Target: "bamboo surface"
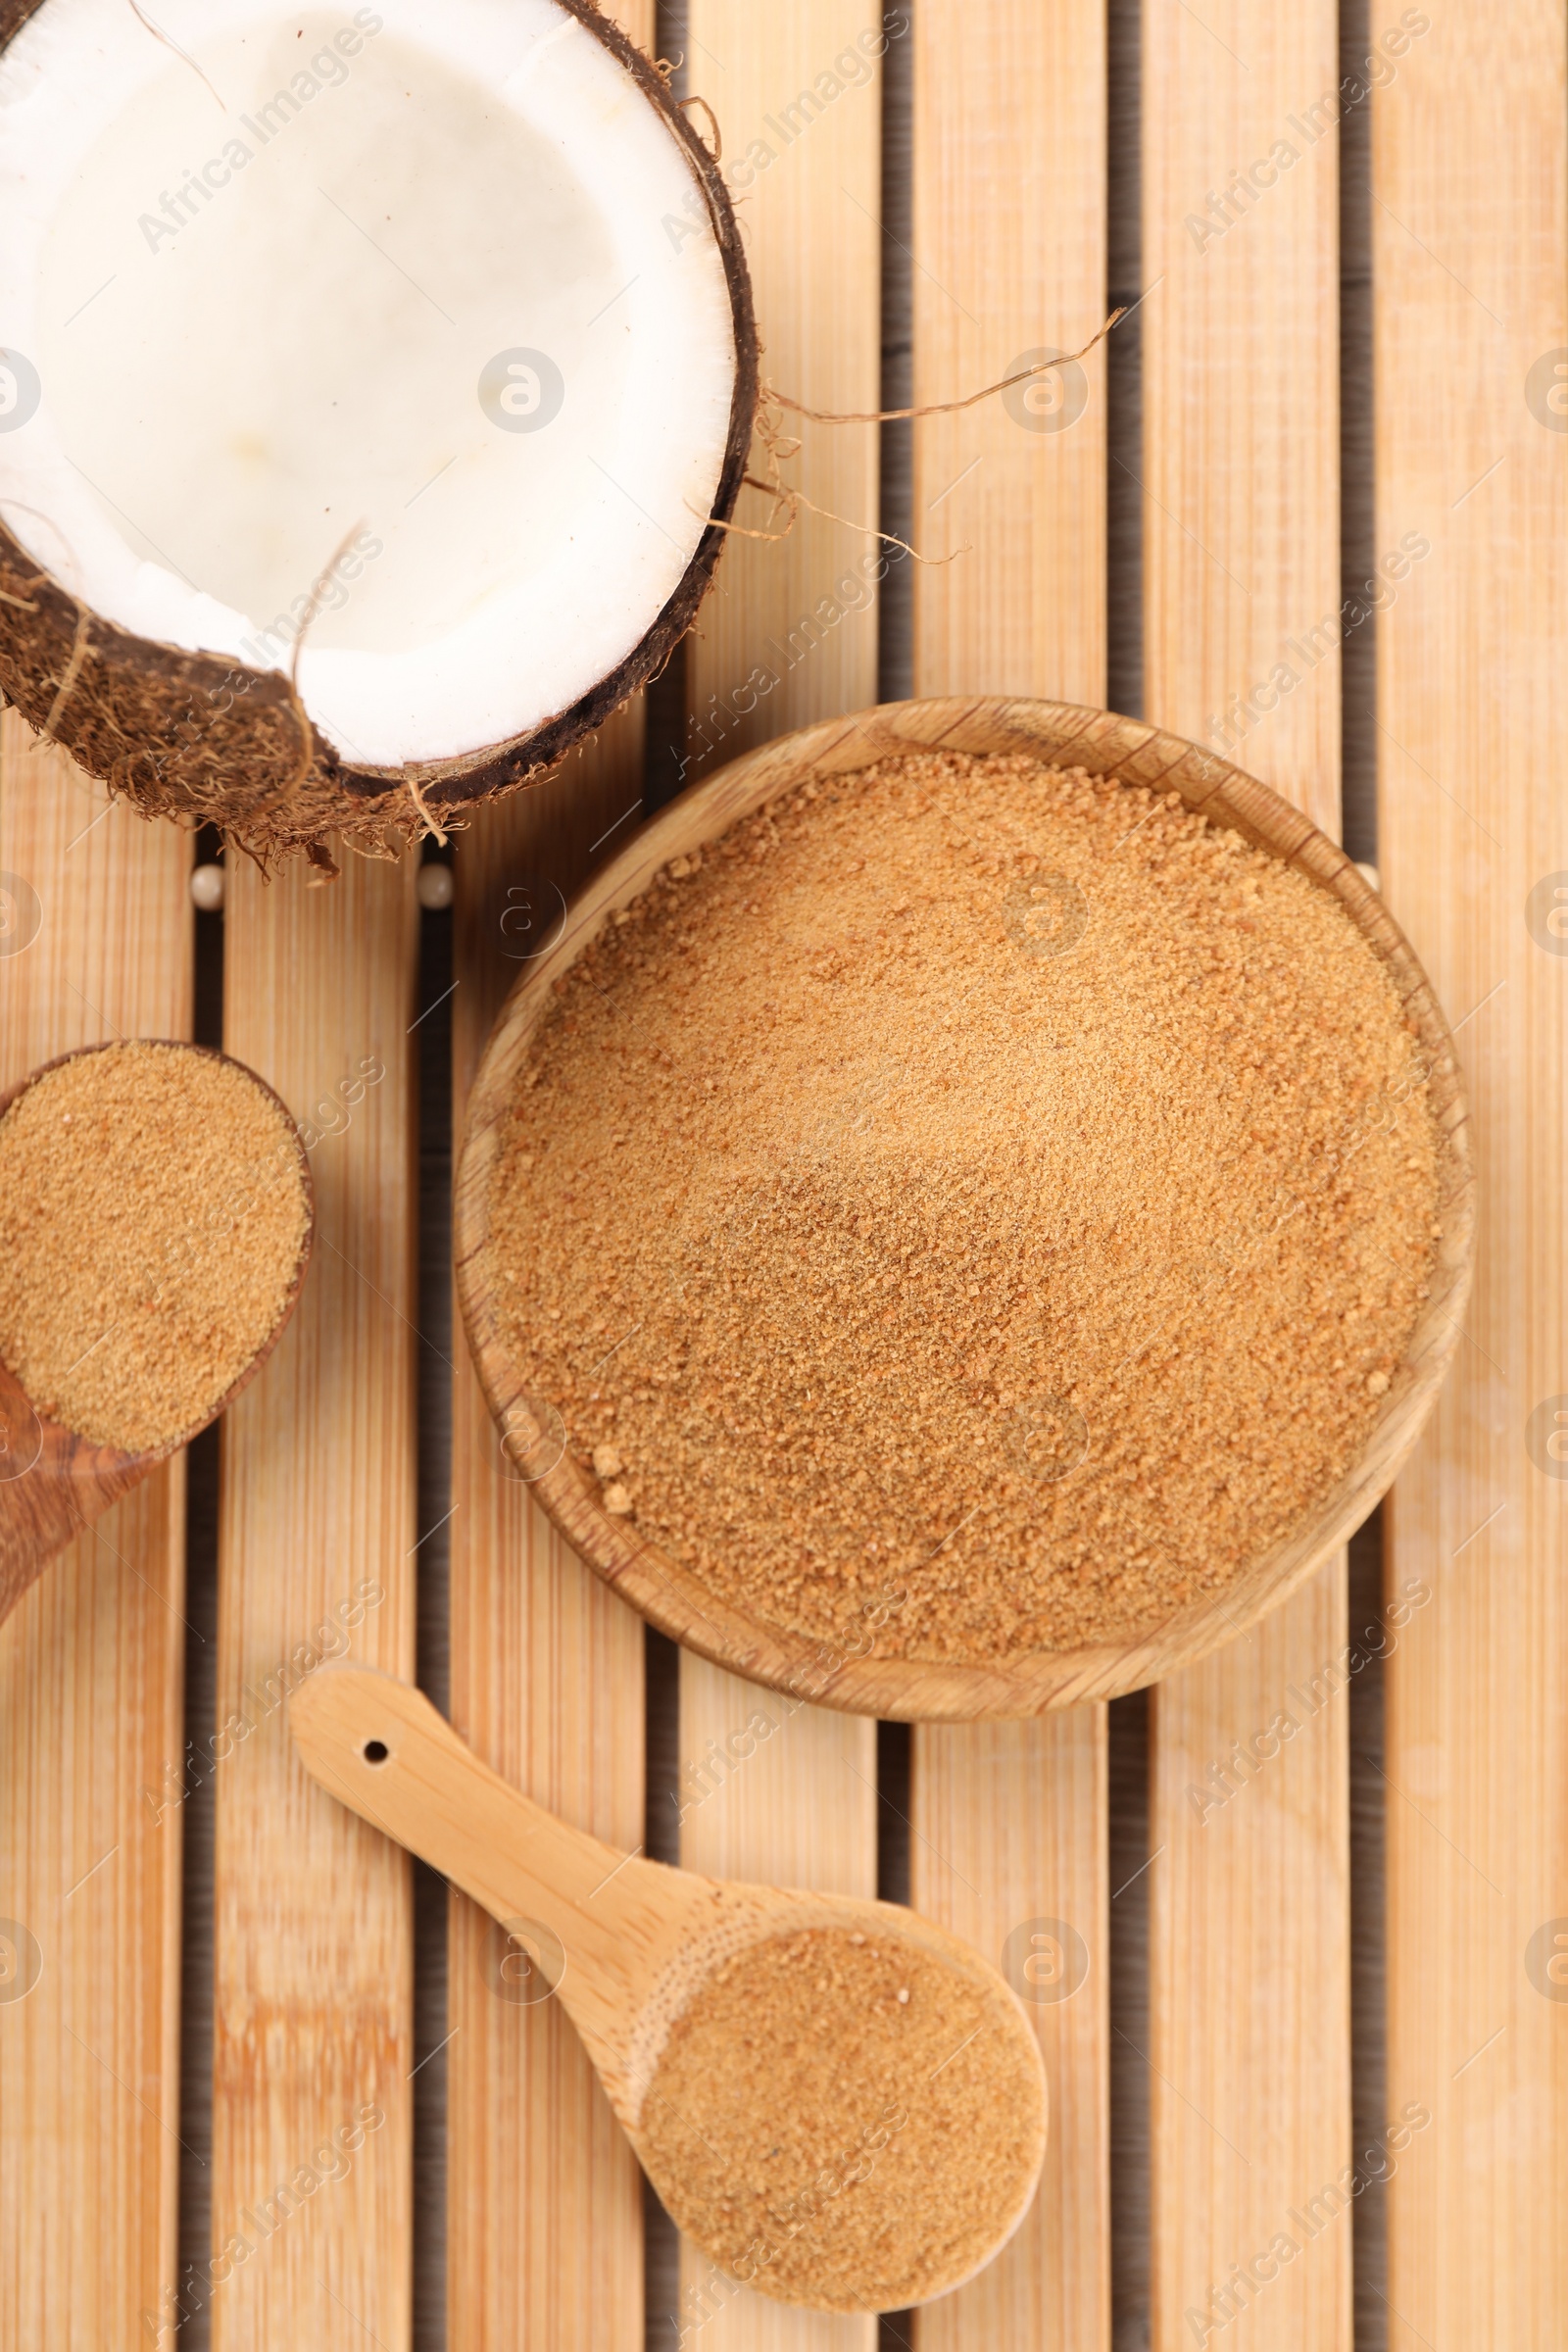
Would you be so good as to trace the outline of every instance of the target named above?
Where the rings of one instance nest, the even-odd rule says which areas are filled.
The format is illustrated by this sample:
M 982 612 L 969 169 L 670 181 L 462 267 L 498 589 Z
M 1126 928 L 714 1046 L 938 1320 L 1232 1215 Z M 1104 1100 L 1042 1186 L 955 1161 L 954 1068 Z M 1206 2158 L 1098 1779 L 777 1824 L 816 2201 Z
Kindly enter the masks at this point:
M 1046 2164 L 1032 2212 L 998 2260 L 972 2282 L 915 2314 L 918 2352 L 963 2352 L 980 2343 L 1005 2351 L 1110 2344 L 1110 2290 L 1105 1708 L 1097 1704 L 1033 1723 L 918 1727 L 913 1740 L 911 1898 L 917 1908 L 972 1942 L 1004 1970 L 1027 2007 L 1045 2059 L 1052 2102 Z
M 1021 1726 L 915 1727 L 911 1748 L 911 1901 L 1004 1960 L 1036 2024 L 1054 2095 L 1046 2168 L 1032 2214 L 992 2270 L 915 2318 L 918 2352 L 956 2352 L 980 2341 L 1004 2352 L 1091 2352 L 1110 2341 L 1105 1708 L 1099 1704 Z M 1105 315 L 1106 59 L 1104 16 L 1066 0 L 974 10 L 945 0 L 914 15 L 914 403 L 939 404 L 1090 340 Z M 914 580 L 914 693 L 1025 693 L 1100 705 L 1105 696 L 1105 354 L 1102 345 L 1057 376 L 914 427 L 913 545 L 933 562 Z M 1063 1922 L 1082 1942 L 1088 1978 L 1052 1977 Z
M 174 2284 L 179 2149 L 177 2082 L 184 1640 L 183 1458 L 168 1463 L 50 1564 L 0 1633 L 0 2342 L 8 2346 L 170 2343 L 165 2297 Z M 192 928 L 188 898 L 189 837 L 140 822 L 7 711 L 0 727 L 0 1087 L 59 1053 L 115 1035 L 187 1036 L 192 1016 Z
M 1261 0 L 1234 0 L 1219 9 L 1146 13 L 1143 77 L 1145 715 L 1230 754 L 1335 833 L 1339 818 L 1340 663 L 1330 631 L 1315 661 L 1301 653 L 1302 634 L 1339 610 L 1338 133 L 1308 112 L 1338 81 L 1337 12 L 1324 0 L 1283 11 Z M 1349 2157 L 1348 1716 L 1345 1679 L 1313 1713 L 1288 1695 L 1322 1674 L 1346 1642 L 1344 1564 L 1329 1568 L 1236 1645 L 1156 1687 L 1151 1714 L 1151 2039 L 1153 2352 L 1222 2336 L 1246 2352 L 1340 2352 L 1350 2340 L 1351 2228 L 1347 2212 L 1316 2230 L 1295 2219 Z M 1304 1717 L 1303 1729 L 1213 1804 L 1210 1774 L 1285 1711 Z M 1226 199 L 1240 167 L 1249 192 Z M 1237 696 L 1254 705 L 1227 726 Z
M 1568 1534 L 1562 1213 L 1568 864 L 1560 742 L 1568 591 L 1568 149 L 1564 12 L 1534 0 L 1510 13 L 1506 42 L 1482 8 L 1438 11 L 1374 105 L 1378 545 L 1417 530 L 1432 547 L 1382 619 L 1379 650 L 1380 861 L 1390 902 L 1417 938 L 1453 1013 L 1472 1102 L 1482 1211 L 1475 1296 L 1455 1374 L 1391 1504 L 1390 1592 L 1415 1579 L 1428 1592 L 1388 1665 L 1389 2115 L 1429 2114 L 1397 2158 L 1390 2192 L 1389 2352 L 1436 2343 L 1560 2343 L 1568 2305 Z
M 613 2352 L 640 2339 L 643 2297 L 640 2173 L 575 2034 L 557 2003 L 519 2000 L 491 1922 L 466 1896 L 451 1895 L 448 2082 L 448 2339 L 452 2352 L 486 2352 L 523 2340 L 533 2352 Z M 506 1460 L 455 1317 L 453 1519 L 451 1525 L 452 1721 L 493 1768 L 576 1825 L 630 1851 L 644 1842 L 643 1629 L 640 1621 L 570 1552 Z M 456 844 L 454 1112 L 460 1133 L 471 1074 L 506 988 L 525 965 L 515 955 L 538 938 L 529 916 L 548 925 L 578 885 L 602 834 L 606 856 L 641 821 L 643 722 L 639 703 L 553 783 L 481 813 Z
M 880 383 L 880 10 L 863 0 L 808 0 L 770 14 L 738 0 L 691 0 L 689 82 L 714 108 L 753 273 L 766 380 L 814 407 L 841 413 L 876 410 Z M 875 700 L 878 439 L 874 425 L 810 423 L 786 414 L 780 423 L 802 446 L 783 470 L 824 514 L 802 514 L 784 544 L 732 538 L 697 628 L 689 670 L 688 782 L 761 741 L 833 711 L 855 709 Z M 716 1793 L 682 1819 L 680 1858 L 687 1867 L 743 1871 L 746 1876 L 873 1895 L 876 1884 L 875 1733 L 868 1720 L 823 1719 L 803 1707 Z M 682 2242 L 680 2327 L 702 2323 L 705 2352 L 872 2352 L 875 2322 L 790 2311 L 751 2292 L 714 2292 L 710 2260 Z M 756 1708 L 778 1715 L 781 1701 L 685 1654 L 681 1673 L 681 1786 Z M 736 520 L 753 529 L 781 529 L 784 518 L 759 491 L 743 495 Z
M 819 410 L 872 412 L 879 407 L 880 132 L 878 53 L 882 11 L 865 0 L 798 0 L 789 10 L 761 11 L 742 0 L 691 0 L 687 77 L 717 118 L 756 296 L 764 381 Z M 778 430 L 802 448 L 779 470 L 824 514 L 802 512 L 782 544 L 732 536 L 691 644 L 686 782 L 707 774 L 746 749 L 831 711 L 861 708 L 875 699 L 878 436 L 874 424 L 815 424 L 784 412 Z M 735 520 L 748 531 L 783 532 L 789 519 L 762 492 L 743 492 Z M 768 457 L 760 436 L 751 471 L 766 479 Z
M 311 1153 L 318 1215 L 316 1254 L 299 1308 L 276 1352 L 224 1422 L 220 1509 L 218 1703 L 211 2330 L 214 2352 L 273 2352 L 282 2343 L 360 2352 L 368 2333 L 390 2352 L 408 2345 L 411 2314 L 412 1916 L 408 1858 L 312 1786 L 288 1741 L 282 1680 L 336 1652 L 411 1677 L 414 1665 L 414 1206 L 412 1046 L 416 931 L 414 867 L 344 856 L 341 879 L 316 888 L 302 860 L 268 881 L 235 858 L 227 873 L 224 1039 L 320 1137 Z
M 1380 2149 L 1350 2141 L 1346 1596 L 1342 1567 L 1151 1697 L 1152 2351 L 1349 2352 L 1353 2187 L 1388 2172 L 1387 2352 L 1556 2344 L 1568 2310 L 1568 1610 L 1562 1596 L 1568 1424 L 1561 1196 L 1568 861 L 1556 739 L 1568 580 L 1568 36 L 1560 5 L 1524 0 L 1507 21 L 1469 1 L 1373 21 L 1377 559 L 1427 546 L 1378 591 L 1378 732 L 1382 885 L 1459 1032 L 1485 1207 L 1478 1287 L 1448 1393 L 1388 1508 L 1388 2127 Z M 266 1689 L 367 1585 L 351 1654 L 414 1675 L 415 1066 L 420 1039 L 414 873 L 349 858 L 336 885 L 228 870 L 225 1042 L 317 1124 L 320 1238 L 299 1315 L 224 1431 L 218 1724 L 184 1724 L 183 1461 L 166 1466 L 50 1567 L 0 1633 L 0 2352 L 173 2352 L 208 2328 L 215 2352 L 412 2352 L 412 1919 L 407 1862 L 306 1781 Z M 1337 826 L 1341 731 L 1338 264 L 1337 11 L 1217 0 L 1143 11 L 1144 710 Z M 784 13 L 692 0 L 683 75 L 712 105 L 757 283 L 765 378 L 820 408 L 879 406 L 879 37 L 914 46 L 914 398 L 944 402 L 1092 335 L 1104 317 L 1106 144 L 1104 12 L 1073 0 L 936 0 L 886 21 L 864 0 L 803 0 Z M 1111 2340 L 1105 1708 L 914 1731 L 912 1899 L 1009 1968 L 1037 2022 L 1053 2098 L 1048 2165 L 1034 2212 L 992 2272 L 896 2328 L 922 2352 L 1106 2352 Z M 574 2034 L 473 1904 L 450 1897 L 445 2289 L 450 2352 L 639 2352 L 645 2340 L 642 2178 Z M 1039 387 L 914 429 L 914 692 L 1105 697 L 1105 353 Z M 503 1453 L 454 1320 L 451 1716 L 504 1776 L 610 1842 L 645 1838 L 644 1628 L 562 1540 Z M 45 1056 L 105 1035 L 190 1033 L 189 837 L 139 820 L 0 715 L 0 1090 Z M 736 535 L 690 645 L 685 784 L 785 730 L 876 699 L 878 431 L 774 415 L 809 510 L 781 543 Z M 680 1856 L 694 1867 L 869 1893 L 877 1865 L 873 1727 L 762 1690 L 684 1652 L 680 1688 Z M 633 706 L 555 780 L 476 815 L 455 841 L 454 1117 L 534 920 L 618 852 L 641 820 L 645 715 Z M 178 2095 L 181 1794 L 186 1733 L 219 1738 L 212 2263 L 177 2281 Z M 872 2352 L 874 2323 L 794 2313 L 739 2290 L 687 2249 L 676 2311 L 650 2314 L 650 2337 L 708 2352 Z M 788 512 L 748 490 L 737 521 L 782 533 Z M 349 2151 L 328 2143 L 368 2106 L 379 2119 Z M 652 0 L 615 12 L 651 50 Z M 1258 1759 L 1282 1709 L 1296 1736 Z
M 1106 55 L 1103 14 L 1075 0 L 994 0 L 984 11 L 937 0 L 914 12 L 914 403 L 935 405 L 960 399 L 1053 353 L 1073 353 L 1095 336 L 1106 318 Z M 915 571 L 914 693 L 1019 693 L 1098 706 L 1105 692 L 1105 348 L 1102 342 L 1082 362 L 954 414 L 919 419 L 914 430 L 913 546 L 926 559 Z

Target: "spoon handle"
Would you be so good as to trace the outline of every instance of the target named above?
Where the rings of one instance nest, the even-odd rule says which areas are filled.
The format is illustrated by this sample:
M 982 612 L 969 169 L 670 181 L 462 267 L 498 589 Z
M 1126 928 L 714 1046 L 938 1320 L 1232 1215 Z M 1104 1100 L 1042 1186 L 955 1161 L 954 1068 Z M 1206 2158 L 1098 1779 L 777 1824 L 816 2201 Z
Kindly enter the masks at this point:
M 152 1464 L 147 1459 L 99 1446 L 40 1417 L 15 1377 L 0 1363 L 0 1623 L 11 1614 L 48 1561 L 145 1477 Z
M 644 1939 L 628 1928 L 646 1906 L 645 1877 L 658 1867 L 628 1857 L 537 1805 L 485 1765 L 420 1691 L 385 1673 L 346 1663 L 319 1667 L 290 1698 L 290 1729 L 300 1757 L 318 1785 L 463 1888 L 526 1945 L 572 2017 L 602 2073 L 615 2075 L 644 1986 L 631 1954 Z

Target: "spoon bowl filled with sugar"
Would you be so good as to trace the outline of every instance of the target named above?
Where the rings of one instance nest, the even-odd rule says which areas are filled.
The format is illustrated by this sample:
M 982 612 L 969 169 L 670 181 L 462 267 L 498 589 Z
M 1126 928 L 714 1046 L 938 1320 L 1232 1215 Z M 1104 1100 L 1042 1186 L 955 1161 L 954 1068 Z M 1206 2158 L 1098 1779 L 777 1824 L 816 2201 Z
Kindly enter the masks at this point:
M 418 1690 L 375 1671 L 345 1664 L 322 1667 L 290 1697 L 290 1731 L 304 1765 L 324 1789 L 449 1878 L 498 1922 L 494 1988 L 515 2000 L 555 1995 L 570 2017 L 647 2173 L 673 2219 L 732 2279 L 784 2302 L 843 2313 L 898 2309 L 948 2292 L 990 2262 L 1025 2216 L 1047 2144 L 1047 2088 L 1036 2037 L 1012 1989 L 971 1947 L 902 1906 L 712 1880 L 616 1850 L 541 1808 L 486 1767 Z
M 499 1475 L 525 1481 L 579 1554 L 663 1632 L 735 1673 L 833 1707 L 911 1721 L 1026 1716 L 1158 1682 L 1249 1629 L 1324 1562 L 1367 1516 L 1416 1441 L 1459 1342 L 1476 1226 L 1464 1093 L 1453 1039 L 1411 945 L 1347 854 L 1298 809 L 1221 756 L 1116 713 L 1034 701 L 958 698 L 891 705 L 777 738 L 696 784 L 589 882 L 523 963 L 476 1072 L 455 1193 L 456 1271 L 469 1344 L 495 1421 Z
M 176 1041 L 135 1040 L 86 1047 L 41 1065 L 0 1099 L 0 1620 L 15 1607 L 49 1558 L 220 1414 L 268 1359 L 302 1289 L 315 1231 L 314 1189 L 304 1144 L 286 1106 L 249 1067 L 215 1051 Z

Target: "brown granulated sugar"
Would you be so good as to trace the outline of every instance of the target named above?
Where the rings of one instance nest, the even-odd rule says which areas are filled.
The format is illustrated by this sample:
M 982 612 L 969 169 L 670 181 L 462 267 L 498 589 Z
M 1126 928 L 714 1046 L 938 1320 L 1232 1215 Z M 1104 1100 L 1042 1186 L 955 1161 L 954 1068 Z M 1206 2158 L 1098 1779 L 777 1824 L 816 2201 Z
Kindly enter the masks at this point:
M 608 1507 L 749 1613 L 832 1645 L 877 1612 L 879 1654 L 973 1661 L 1137 1638 L 1219 1590 L 1299 1525 L 1360 1452 L 1427 1296 L 1437 1222 L 1437 1137 L 1418 1045 L 1384 967 L 1342 908 L 1307 878 L 1178 803 L 1023 759 L 928 754 L 795 790 L 696 857 L 677 859 L 577 958 L 533 1041 L 491 1192 L 492 1286 L 528 1393 L 557 1406 Z
M 739 2278 L 783 2300 L 847 2311 L 898 2309 L 958 2281 L 988 2256 L 1024 2202 L 1038 2156 L 1042 2107 L 1038 2072 L 1002 1995 L 966 1982 L 896 1934 L 880 1941 L 842 1929 L 811 1929 L 770 1938 L 741 1952 L 707 1981 L 668 2036 L 644 2104 L 639 2136 L 671 2217 Z
M 92 1442 L 131 1452 L 157 1450 L 202 1427 L 276 1328 L 299 1266 L 309 1217 L 298 1140 L 273 1100 L 238 1065 L 177 1045 L 130 1043 L 73 1057 L 34 1080 L 0 1119 L 0 1356 L 39 1412 Z

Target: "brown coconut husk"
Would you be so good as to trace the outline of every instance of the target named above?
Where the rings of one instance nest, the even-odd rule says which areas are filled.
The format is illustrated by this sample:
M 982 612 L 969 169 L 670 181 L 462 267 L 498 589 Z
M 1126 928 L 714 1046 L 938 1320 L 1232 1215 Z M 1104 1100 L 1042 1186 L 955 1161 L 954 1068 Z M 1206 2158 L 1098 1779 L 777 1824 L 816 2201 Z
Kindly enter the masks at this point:
M 325 838 L 335 834 L 350 848 L 383 857 L 472 805 L 540 781 L 662 669 L 695 618 L 712 575 L 747 466 L 759 391 L 759 348 L 750 278 L 730 199 L 717 166 L 656 68 L 590 0 L 559 0 L 626 69 L 685 150 L 709 210 L 729 286 L 737 351 L 737 370 L 725 457 L 708 526 L 676 590 L 633 653 L 590 692 L 528 733 L 449 760 L 387 770 L 353 766 L 314 728 L 287 676 L 220 657 L 170 648 L 125 631 L 86 609 L 28 555 L 0 520 L 0 690 L 27 720 L 144 814 L 216 825 L 263 864 L 305 851 L 322 870 L 332 869 Z M 0 0 L 0 51 L 8 46 L 43 0 Z

